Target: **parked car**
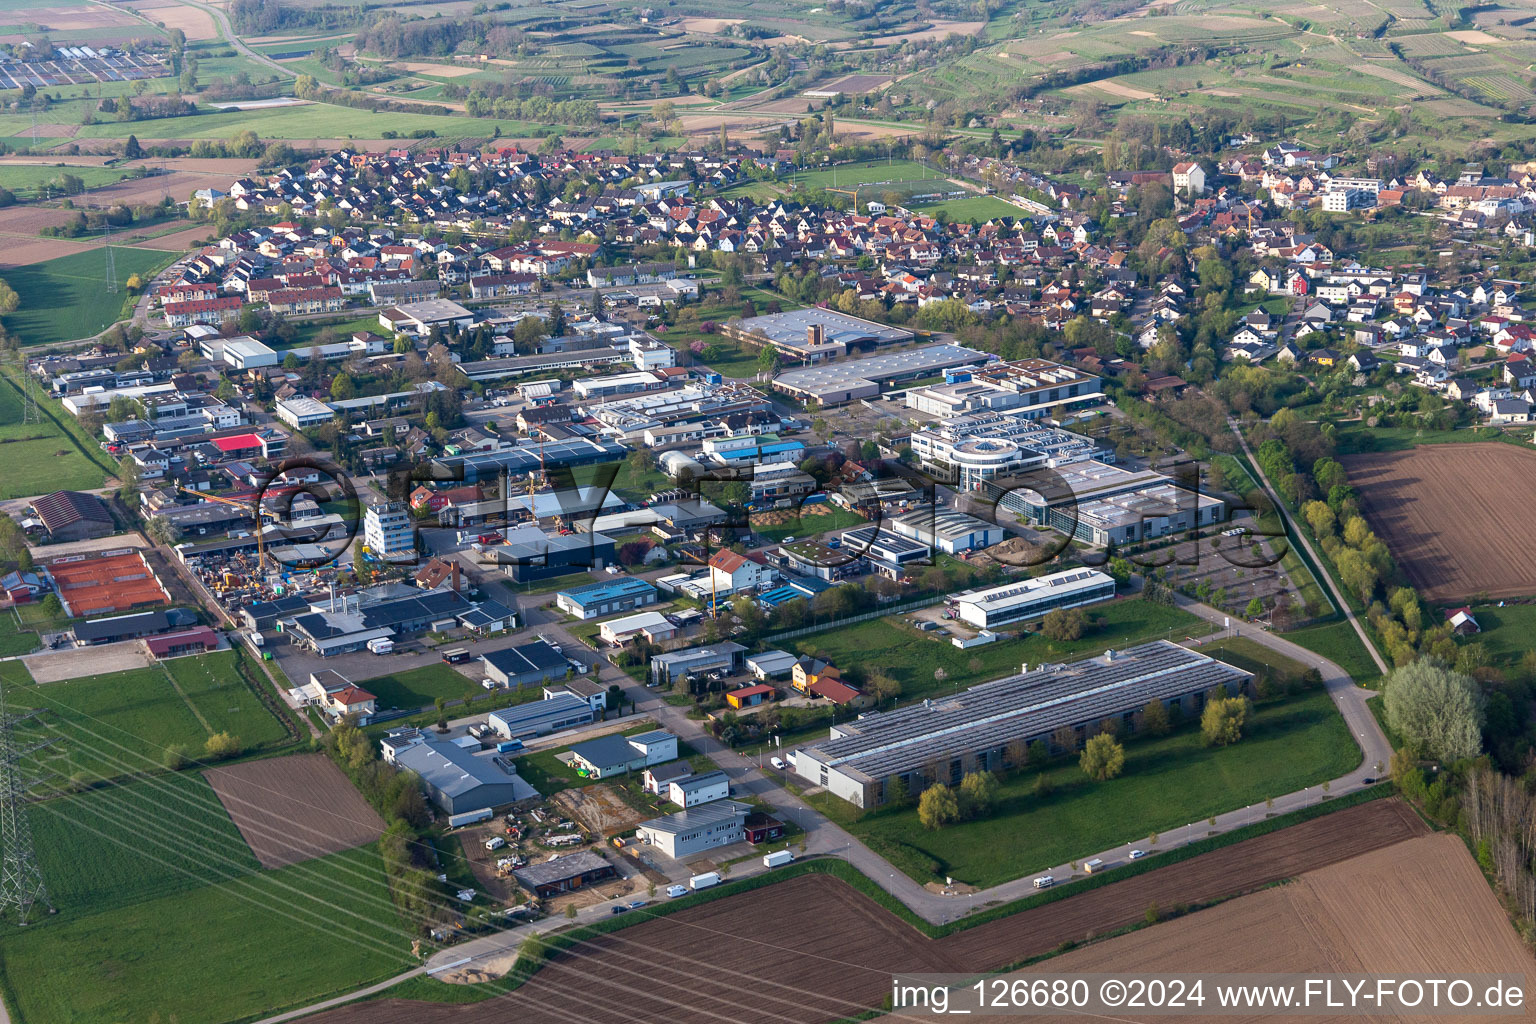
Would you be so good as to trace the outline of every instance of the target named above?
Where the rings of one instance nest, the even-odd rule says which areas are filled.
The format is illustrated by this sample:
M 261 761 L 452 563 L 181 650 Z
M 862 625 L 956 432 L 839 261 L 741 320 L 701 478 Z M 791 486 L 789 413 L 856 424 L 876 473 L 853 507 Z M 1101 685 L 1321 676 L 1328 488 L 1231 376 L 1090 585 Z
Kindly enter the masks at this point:
M 642 908 L 648 905 L 648 901 L 644 900 L 635 900 L 628 904 L 629 909 L 633 910 Z
M 684 896 L 688 894 L 690 890 L 686 885 L 671 885 L 667 888 L 666 893 L 669 898 L 676 898 Z

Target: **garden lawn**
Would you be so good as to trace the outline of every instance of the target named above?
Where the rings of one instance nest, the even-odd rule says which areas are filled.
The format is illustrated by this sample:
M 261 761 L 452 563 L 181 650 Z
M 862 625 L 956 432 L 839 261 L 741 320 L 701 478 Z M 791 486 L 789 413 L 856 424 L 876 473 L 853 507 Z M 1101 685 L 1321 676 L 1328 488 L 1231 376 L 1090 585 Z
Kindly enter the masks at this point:
M 360 681 L 358 685 L 377 696 L 379 709 L 404 708 L 425 708 L 433 705 L 436 699 L 455 700 L 466 698 L 482 692 L 481 687 L 446 663 L 439 662 L 396 673 Z
M 0 613 L 0 657 L 8 657 L 30 653 L 38 646 L 39 638 L 35 632 L 23 629 L 19 624 L 13 611 Z
M 79 918 L 51 918 L 23 930 L 9 929 L 3 940 L 3 985 L 18 1019 L 29 1021 L 198 1021 L 207 1024 L 246 1019 L 324 999 L 386 978 L 411 967 L 410 936 L 392 906 L 377 846 L 371 845 L 275 871 L 256 873 Z M 111 855 L 104 843 L 90 852 Z
M 920 883 L 948 875 L 967 884 L 988 887 L 1158 832 L 1169 832 L 1213 815 L 1254 804 L 1342 775 L 1359 764 L 1359 751 L 1325 691 L 1317 690 L 1300 697 L 1267 703 L 1256 708 L 1240 742 L 1226 748 L 1205 747 L 1197 725 L 1189 725 L 1171 736 L 1128 742 L 1124 775 L 1100 784 L 1087 779 L 1073 759 L 1062 759 L 1043 770 L 1054 788 L 1044 797 L 1034 795 L 1038 772 L 1026 770 L 1003 781 L 997 811 L 985 819 L 928 832 L 918 823 L 916 807 L 870 814 L 846 825 L 854 834 Z
M 161 662 L 186 700 L 214 732 L 227 732 L 238 737 L 246 750 L 281 743 L 290 738 L 287 729 L 258 697 L 241 673 L 243 654 L 234 649 L 205 655 L 176 658 Z
M 1380 672 L 1349 622 L 1341 618 L 1334 622 L 1295 630 L 1281 634 L 1287 639 L 1336 663 L 1358 684 L 1367 684 L 1379 678 Z
M 794 537 L 798 540 L 832 531 L 867 525 L 868 520 L 857 513 L 839 508 L 832 508 L 829 512 L 812 514 L 799 507 L 797 519 L 778 526 L 753 527 L 753 532 L 764 538 L 769 543 L 778 543 L 787 537 Z M 823 504 L 823 508 L 831 507 Z
M 26 345 L 49 344 L 94 336 L 124 316 L 133 299 L 124 286 L 131 275 L 139 274 L 145 281 L 177 257 L 175 253 L 113 245 L 117 292 L 108 292 L 105 287 L 106 249 L 99 247 L 40 263 L 10 268 L 4 276 L 21 300 L 18 311 L 4 317 L 4 325 Z
M 1094 624 L 1076 641 L 1054 641 L 1038 633 L 1019 639 L 1006 638 L 965 651 L 951 645 L 947 633 L 922 633 L 893 616 L 835 628 L 789 641 L 793 653 L 823 657 L 844 670 L 855 667 L 886 672 L 900 683 L 902 702 L 952 691 L 976 683 L 1020 672 L 1021 665 L 1072 659 L 1157 638 L 1201 636 L 1214 628 L 1187 612 L 1131 598 L 1083 608 L 1084 613 Z M 1005 628 L 1016 631 L 1025 624 L 1019 623 Z M 943 678 L 935 679 L 937 669 L 943 669 Z
M 1507 672 L 1517 669 L 1525 653 L 1533 648 L 1532 637 L 1536 635 L 1536 605 L 1523 605 L 1507 604 L 1501 606 L 1491 604 L 1475 606 L 1471 609 L 1482 631 L 1476 638 L 1488 652 L 1496 666 Z

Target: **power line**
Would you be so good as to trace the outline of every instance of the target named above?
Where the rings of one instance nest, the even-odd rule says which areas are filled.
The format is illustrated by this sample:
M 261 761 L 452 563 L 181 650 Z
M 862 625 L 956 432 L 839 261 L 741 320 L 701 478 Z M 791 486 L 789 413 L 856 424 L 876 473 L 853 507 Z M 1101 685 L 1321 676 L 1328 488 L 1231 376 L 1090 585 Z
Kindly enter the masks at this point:
M 106 294 L 115 294 L 119 291 L 115 268 L 115 260 L 111 240 L 111 225 L 109 220 L 104 220 L 105 278 Z M 110 216 L 110 209 L 107 215 Z
M 15 716 L 9 714 L 5 703 L 4 688 L 0 683 L 0 848 L 0 909 L 16 908 L 20 924 L 27 924 L 33 905 L 43 903 L 51 913 L 57 912 L 49 899 L 40 866 L 37 862 L 24 800 L 31 783 L 22 770 L 21 763 L 32 753 L 54 741 L 45 740 L 23 748 L 16 745 L 15 725 L 37 715 L 36 710 Z

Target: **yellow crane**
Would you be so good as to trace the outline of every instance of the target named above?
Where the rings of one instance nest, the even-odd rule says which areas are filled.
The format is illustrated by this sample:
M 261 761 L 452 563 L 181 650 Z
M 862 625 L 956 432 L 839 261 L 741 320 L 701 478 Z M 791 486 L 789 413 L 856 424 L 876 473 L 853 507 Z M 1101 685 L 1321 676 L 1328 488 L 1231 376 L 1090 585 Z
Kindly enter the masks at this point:
M 282 522 L 281 517 L 275 512 L 260 505 L 259 496 L 249 503 L 231 498 L 206 493 L 178 485 L 177 491 L 208 501 L 246 510 L 256 521 L 256 530 L 258 557 L 258 572 L 265 573 L 264 535 L 261 520 L 264 515 L 276 522 Z

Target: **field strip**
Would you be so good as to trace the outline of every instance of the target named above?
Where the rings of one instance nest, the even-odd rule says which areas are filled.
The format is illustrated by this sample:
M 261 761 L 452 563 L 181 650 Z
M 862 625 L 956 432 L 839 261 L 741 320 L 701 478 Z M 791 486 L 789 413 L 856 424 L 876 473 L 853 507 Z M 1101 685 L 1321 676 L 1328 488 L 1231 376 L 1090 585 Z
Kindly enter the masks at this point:
M 166 666 L 161 662 L 160 667 L 173 689 L 188 708 L 191 713 L 211 736 L 215 731 L 207 720 L 190 700 L 187 695 L 181 688 Z

